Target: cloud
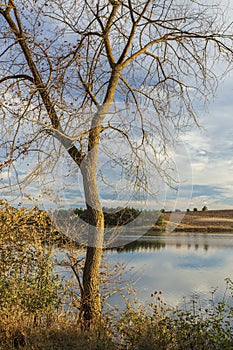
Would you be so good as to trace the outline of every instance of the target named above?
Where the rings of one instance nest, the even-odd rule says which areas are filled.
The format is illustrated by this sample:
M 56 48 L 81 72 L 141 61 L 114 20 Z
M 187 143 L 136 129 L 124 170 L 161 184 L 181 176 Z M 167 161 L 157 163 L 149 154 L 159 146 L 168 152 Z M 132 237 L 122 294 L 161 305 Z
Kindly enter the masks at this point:
M 231 72 L 224 81 L 220 84 L 218 92 L 215 99 L 211 104 L 207 112 L 202 112 L 200 119 L 201 129 L 196 128 L 190 131 L 183 138 L 189 153 L 192 167 L 194 192 L 193 192 L 192 203 L 198 204 L 198 200 L 200 200 L 199 205 L 202 205 L 203 198 L 213 208 L 233 208 L 233 160 L 232 156 L 233 152 L 233 101 L 232 97 L 233 85 L 233 75 Z

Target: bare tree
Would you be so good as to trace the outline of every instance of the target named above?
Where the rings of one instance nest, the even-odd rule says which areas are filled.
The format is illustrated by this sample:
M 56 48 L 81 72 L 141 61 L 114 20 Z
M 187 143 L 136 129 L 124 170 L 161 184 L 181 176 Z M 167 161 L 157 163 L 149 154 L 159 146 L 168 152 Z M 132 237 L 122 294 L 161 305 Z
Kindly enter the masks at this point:
M 1 105 L 1 169 L 7 168 L 14 172 L 20 159 L 25 158 L 33 151 L 44 155 L 44 160 L 53 158 L 52 149 L 64 149 L 82 174 L 89 225 L 88 241 L 81 289 L 84 320 L 89 322 L 101 316 L 101 302 L 99 290 L 99 275 L 104 237 L 104 217 L 98 191 L 97 176 L 98 152 L 106 147 L 106 138 L 114 138 L 125 141 L 130 146 L 131 154 L 127 164 L 127 169 L 137 184 L 146 187 L 143 164 L 144 157 L 149 157 L 146 150 L 146 145 L 150 147 L 150 160 L 152 165 L 163 171 L 159 158 L 160 151 L 166 153 L 166 140 L 173 136 L 166 132 L 167 126 L 172 124 L 177 133 L 186 126 L 197 122 L 195 107 L 200 98 L 204 101 L 212 96 L 217 86 L 218 78 L 216 65 L 223 60 L 226 72 L 232 63 L 232 27 L 224 17 L 221 5 L 208 5 L 203 1 L 167 0 L 147 1 L 135 0 L 117 1 L 100 0 L 96 1 L 82 0 L 56 1 L 36 0 L 3 0 L 0 6 L 1 44 L 0 61 Z M 140 132 L 136 143 L 132 140 L 130 131 L 135 124 L 135 119 L 130 112 L 127 118 L 120 116 L 116 101 L 126 105 L 133 104 L 136 109 Z M 142 106 L 154 111 L 146 125 Z M 41 171 L 41 160 L 37 165 L 37 170 Z M 157 127 L 153 130 L 149 130 L 153 125 Z M 155 147 L 153 141 L 157 140 Z

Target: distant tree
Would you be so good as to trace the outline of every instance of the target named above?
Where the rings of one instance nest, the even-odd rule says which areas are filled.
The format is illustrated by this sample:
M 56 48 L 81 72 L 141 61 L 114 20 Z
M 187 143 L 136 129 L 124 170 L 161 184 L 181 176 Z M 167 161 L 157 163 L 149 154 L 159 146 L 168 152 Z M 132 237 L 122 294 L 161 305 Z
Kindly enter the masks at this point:
M 189 212 L 190 212 L 190 211 L 189 207 L 186 211 Z
M 208 209 L 206 205 L 204 205 L 202 209 L 202 211 L 208 211 Z
M 198 210 L 196 207 L 192 210 L 195 212 L 199 211 Z
M 156 225 L 160 227 L 160 229 L 163 229 L 165 225 L 165 223 L 164 216 L 161 214 L 156 222 Z

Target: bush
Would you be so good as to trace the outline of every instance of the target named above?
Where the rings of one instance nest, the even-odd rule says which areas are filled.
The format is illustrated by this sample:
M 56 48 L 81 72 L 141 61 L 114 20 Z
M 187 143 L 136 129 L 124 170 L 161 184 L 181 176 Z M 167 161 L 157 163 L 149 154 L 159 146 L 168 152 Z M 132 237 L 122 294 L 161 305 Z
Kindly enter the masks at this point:
M 43 244 L 44 229 L 46 215 L 36 209 L 26 210 L 25 208 L 17 209 L 10 206 L 7 203 L 1 202 L 0 213 L 0 264 L 1 268 L 0 283 L 0 304 L 1 312 L 6 314 L 10 312 L 17 314 L 24 313 L 24 315 L 31 315 L 37 323 L 39 317 L 44 315 L 57 309 L 60 301 L 58 295 L 59 284 L 57 276 L 53 272 L 53 264 L 50 256 L 52 251 Z
M 216 304 L 213 302 L 209 307 L 204 309 L 200 307 L 197 299 L 191 298 L 184 308 L 170 309 L 162 299 L 161 292 L 156 292 L 151 295 L 153 301 L 150 305 L 150 312 L 147 308 L 137 307 L 133 308 L 132 304 L 127 305 L 126 311 L 120 315 L 121 317 L 117 324 L 116 332 L 120 335 L 121 344 L 123 349 L 158 350 L 215 350 L 229 350 L 233 349 L 233 305 L 227 303 L 225 298 L 220 302 Z M 229 279 L 227 283 L 231 290 L 231 298 L 232 296 L 232 283 Z

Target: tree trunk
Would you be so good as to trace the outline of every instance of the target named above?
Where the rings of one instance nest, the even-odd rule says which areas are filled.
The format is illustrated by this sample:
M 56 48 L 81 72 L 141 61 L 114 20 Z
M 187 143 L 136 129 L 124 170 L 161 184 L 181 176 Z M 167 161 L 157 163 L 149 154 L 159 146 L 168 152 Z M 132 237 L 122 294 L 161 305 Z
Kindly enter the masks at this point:
M 99 287 L 99 274 L 102 256 L 104 236 L 104 217 L 101 204 L 99 198 L 97 181 L 96 176 L 98 157 L 98 152 L 99 138 L 101 130 L 101 118 L 98 114 L 93 118 L 92 127 L 89 135 L 88 154 L 87 158 L 81 164 L 81 170 L 83 178 L 84 189 L 88 218 L 89 227 L 88 230 L 88 238 L 86 256 L 83 274 L 83 287 L 81 299 L 83 317 L 86 329 L 88 326 L 88 328 L 100 318 L 101 314 L 101 301 Z
M 84 270 L 83 275 L 83 285 L 82 306 L 83 318 L 86 328 L 90 328 L 93 323 L 101 319 L 101 315 L 102 308 L 101 305 L 101 300 L 99 288 L 99 273 L 102 255 L 102 249 L 94 247 L 87 247 L 86 257 Z
M 103 247 L 104 229 L 104 218 L 102 210 L 98 210 L 94 209 L 87 205 L 87 210 L 89 219 L 88 246 L 87 246 L 85 263 L 83 273 L 83 285 L 82 298 L 81 302 L 82 306 L 83 318 L 85 323 L 88 328 L 95 322 L 99 320 L 101 316 L 101 300 L 99 288 L 99 274 L 102 256 Z

